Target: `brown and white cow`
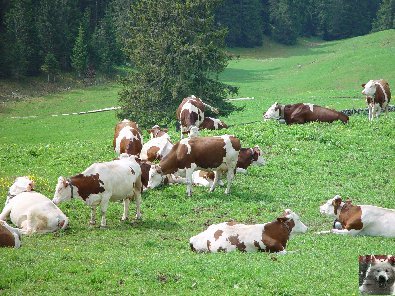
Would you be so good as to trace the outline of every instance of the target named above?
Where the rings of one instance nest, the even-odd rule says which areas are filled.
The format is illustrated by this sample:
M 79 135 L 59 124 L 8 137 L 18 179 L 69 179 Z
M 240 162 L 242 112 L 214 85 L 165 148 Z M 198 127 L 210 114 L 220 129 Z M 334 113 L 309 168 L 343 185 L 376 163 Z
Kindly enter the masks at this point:
M 167 129 L 160 129 L 159 126 L 155 126 L 149 130 L 151 138 L 148 142 L 144 144 L 141 150 L 140 157 L 141 160 L 147 160 L 149 161 L 160 160 L 169 153 L 173 146 L 167 133 Z
M 68 179 L 63 177 L 59 177 L 54 196 L 53 201 L 56 204 L 76 197 L 83 200 L 87 205 L 91 207 L 91 215 L 90 224 L 96 224 L 96 208 L 100 206 L 102 216 L 101 223 L 101 227 L 106 227 L 106 213 L 110 201 L 118 201 L 122 200 L 124 203 L 124 212 L 122 218 L 123 221 L 128 219 L 129 211 L 129 203 L 134 197 L 136 204 L 136 218 L 140 220 L 141 216 L 140 210 L 142 186 L 141 179 L 141 169 L 134 156 L 130 156 L 126 154 L 122 154 L 119 159 L 108 162 L 98 163 L 94 163 L 83 172 Z
M 29 178 L 30 177 L 24 176 L 22 177 L 17 177 L 12 185 L 9 189 L 5 205 L 7 205 L 12 198 L 19 194 L 23 192 L 29 192 L 34 190 L 34 181 Z
M 362 94 L 366 96 L 366 100 L 368 107 L 369 114 L 368 116 L 369 120 L 373 120 L 374 117 L 378 118 L 382 110 L 385 110 L 386 114 L 388 114 L 388 106 L 391 98 L 391 94 L 389 85 L 387 81 L 382 79 L 378 80 L 369 80 L 366 84 L 362 84 L 363 89 Z
M 320 233 L 325 233 L 332 232 L 337 234 L 360 235 L 374 236 L 395 237 L 395 210 L 369 205 L 353 205 L 351 201 L 343 202 L 341 196 L 337 195 L 320 206 L 320 212 L 331 217 L 335 217 L 342 225 L 342 229 L 333 229 L 330 231 L 325 231 Z
M 205 117 L 203 121 L 200 125 L 199 127 L 200 129 L 217 130 L 227 128 L 229 127 L 222 121 L 218 119 L 210 117 Z
M 227 171 L 227 187 L 225 193 L 230 193 L 231 183 L 234 177 L 238 156 L 240 149 L 240 141 L 236 137 L 229 135 L 213 137 L 195 137 L 183 139 L 179 142 L 175 144 L 169 154 L 160 161 L 159 165 L 155 165 L 151 167 L 149 175 L 149 188 L 153 188 L 159 185 L 162 179 L 162 175 L 173 174 L 180 174 L 180 171 L 184 171 L 186 176 L 187 189 L 187 193 L 190 197 L 192 193 L 192 175 L 195 169 L 204 169 L 214 171 L 216 175 L 214 182 L 210 189 L 210 193 L 214 190 L 220 174 Z
M 4 221 L 0 220 L 0 247 L 6 247 L 19 248 L 21 245 L 21 235 L 19 229 L 11 227 Z
M 115 128 L 114 138 L 113 143 L 114 151 L 119 155 L 123 153 L 126 153 L 130 155 L 139 155 L 141 151 L 143 144 L 143 139 L 139 128 L 137 123 L 124 119 L 123 121 L 118 123 Z
M 288 124 L 301 124 L 309 122 L 317 121 L 322 122 L 331 122 L 339 120 L 343 122 L 343 123 L 347 123 L 349 120 L 348 116 L 342 113 L 332 109 L 327 108 L 312 104 L 305 103 L 301 103 L 286 105 L 281 105 L 276 102 L 271 106 L 263 116 L 263 120 L 271 120 L 269 119 L 284 120 Z
M 238 160 L 236 168 L 236 172 L 242 173 L 246 173 L 247 168 L 251 165 L 261 166 L 265 164 L 265 160 L 262 155 L 264 154 L 258 145 L 253 148 L 241 148 L 238 156 Z M 202 170 L 198 170 L 193 173 L 192 177 L 192 181 L 193 185 L 197 185 L 207 187 L 211 187 L 214 181 L 215 176 L 214 172 L 210 172 Z M 218 182 L 221 187 L 223 184 L 220 179 Z M 183 183 L 186 183 L 185 179 Z
M 226 222 L 209 226 L 206 230 L 190 238 L 190 246 L 193 251 L 198 252 L 229 252 L 237 250 L 244 252 L 258 252 L 256 251 L 267 252 L 286 253 L 286 246 L 289 239 L 296 234 L 307 232 L 307 226 L 302 223 L 298 215 L 291 210 L 287 209 L 282 215 L 275 220 L 269 223 L 248 225 L 243 224 L 239 224 L 235 222 Z
M 183 139 L 183 134 L 188 133 L 192 126 L 199 127 L 204 120 L 205 116 L 204 117 L 205 107 L 209 107 L 214 113 L 218 113 L 218 110 L 209 105 L 205 103 L 199 98 L 198 98 L 193 95 L 184 99 L 179 106 L 176 111 L 176 117 L 180 124 L 181 129 L 181 133 L 180 138 Z

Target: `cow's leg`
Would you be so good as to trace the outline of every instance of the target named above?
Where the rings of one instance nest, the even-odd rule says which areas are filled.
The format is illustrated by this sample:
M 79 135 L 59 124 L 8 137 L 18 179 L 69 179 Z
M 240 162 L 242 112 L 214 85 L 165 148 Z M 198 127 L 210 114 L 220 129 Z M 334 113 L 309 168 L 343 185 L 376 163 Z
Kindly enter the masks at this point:
M 194 171 L 196 167 L 196 165 L 191 164 L 191 168 L 187 168 L 186 171 L 186 180 L 187 190 L 186 192 L 189 197 L 192 195 L 192 176 Z
M 225 191 L 225 194 L 229 194 L 230 192 L 231 184 L 235 174 L 234 171 L 235 171 L 234 168 L 230 168 L 229 166 L 227 174 L 227 187 Z
M 136 212 L 136 214 L 135 218 L 137 219 L 141 219 L 141 192 L 140 190 L 136 190 L 135 193 Z
M 376 115 L 376 119 L 378 118 L 381 112 L 381 106 L 379 104 L 375 104 L 374 109 L 376 114 L 374 115 Z
M 124 210 L 121 220 L 124 221 L 128 220 L 129 215 L 129 211 L 130 199 L 128 198 L 126 198 L 123 200 Z
M 101 210 L 101 215 L 102 215 L 101 219 L 101 223 L 100 227 L 102 228 L 106 228 L 106 212 L 108 208 L 109 204 L 109 198 L 104 198 L 106 199 L 102 199 L 100 206 Z
M 371 122 L 372 118 L 372 108 L 370 104 L 368 106 L 368 118 Z
M 10 204 L 7 204 L 4 208 L 0 215 L 0 220 L 6 221 L 8 218 L 10 214 L 12 208 Z
M 91 216 L 89 224 L 91 225 L 95 225 L 96 223 L 96 206 L 92 206 L 91 209 Z
M 213 192 L 214 191 L 219 179 L 219 173 L 218 171 L 214 171 L 214 180 L 209 191 L 209 192 Z

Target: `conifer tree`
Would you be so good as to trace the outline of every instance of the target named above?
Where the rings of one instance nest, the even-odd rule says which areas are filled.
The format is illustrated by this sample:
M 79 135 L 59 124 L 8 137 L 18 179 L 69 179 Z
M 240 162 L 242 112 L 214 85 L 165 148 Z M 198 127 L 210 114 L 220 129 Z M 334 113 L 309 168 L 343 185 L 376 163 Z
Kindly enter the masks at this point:
M 71 60 L 72 60 L 72 64 L 73 68 L 77 71 L 79 77 L 81 77 L 81 74 L 86 70 L 88 63 L 88 47 L 85 33 L 84 29 L 82 25 L 80 25 L 77 37 L 73 48 Z
M 373 23 L 372 27 L 372 31 L 378 31 L 390 29 L 395 29 L 395 0 L 383 0 L 380 5 L 379 9 L 377 13 L 377 16 Z

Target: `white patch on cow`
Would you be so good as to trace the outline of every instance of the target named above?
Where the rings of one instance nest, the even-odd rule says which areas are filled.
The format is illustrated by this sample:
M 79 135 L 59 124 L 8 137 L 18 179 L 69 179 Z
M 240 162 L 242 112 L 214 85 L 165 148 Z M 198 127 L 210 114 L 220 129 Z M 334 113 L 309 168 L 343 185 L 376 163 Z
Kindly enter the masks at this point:
M 189 141 L 190 139 L 188 138 L 184 138 L 186 139 L 182 139 L 179 143 L 182 145 L 188 146 L 187 147 L 187 154 L 191 154 L 192 148 L 190 144 L 189 145 Z
M 196 126 L 200 126 L 204 119 L 204 112 L 200 109 L 193 105 L 189 99 L 183 106 L 180 113 L 181 115 L 184 110 L 188 110 L 189 112 L 193 112 L 199 115 L 195 123 Z M 197 101 L 199 100 L 194 100 Z
M 314 104 L 308 103 L 303 103 L 304 105 L 309 107 L 310 111 L 313 112 L 313 110 Z
M 140 155 L 141 160 L 145 160 L 149 159 L 147 154 L 149 149 L 154 146 L 159 148 L 159 151 L 156 153 L 162 158 L 168 154 L 171 150 L 173 146 L 173 145 L 170 141 L 170 136 L 166 133 L 160 137 L 152 138 L 146 143 L 143 146 Z
M 280 111 L 278 108 L 276 111 L 276 107 L 278 107 L 278 103 L 276 101 L 266 112 L 263 116 L 263 120 L 268 121 L 266 120 L 275 119 L 277 120 L 280 119 Z
M 12 198 L 17 195 L 23 192 L 28 192 L 34 190 L 34 181 L 30 180 L 28 177 L 24 176 L 22 177 L 17 177 L 12 185 L 9 189 L 9 190 L 5 204 L 6 206 Z
M 376 81 L 374 80 L 369 80 L 365 85 L 364 89 L 362 90 L 362 94 L 363 94 L 369 97 L 374 97 L 376 92 Z
M 223 125 L 222 124 L 221 120 L 215 118 L 209 117 L 208 118 L 213 121 L 214 127 L 216 130 L 220 128 L 218 127 Z
M 135 130 L 135 131 L 137 130 L 129 126 L 124 126 L 119 133 L 118 137 L 116 139 L 116 143 L 115 152 L 118 154 L 120 154 L 120 145 L 123 138 L 128 139 L 132 141 L 135 140 L 139 140 L 137 136 L 134 135 L 132 131 Z
M 189 136 L 189 138 L 198 137 L 199 135 L 199 128 L 195 126 L 191 126 L 189 130 L 188 138 Z
M 159 167 L 158 165 L 151 165 L 151 167 L 149 171 L 149 178 L 147 188 L 154 188 L 158 186 L 162 183 L 162 174 L 158 171 Z

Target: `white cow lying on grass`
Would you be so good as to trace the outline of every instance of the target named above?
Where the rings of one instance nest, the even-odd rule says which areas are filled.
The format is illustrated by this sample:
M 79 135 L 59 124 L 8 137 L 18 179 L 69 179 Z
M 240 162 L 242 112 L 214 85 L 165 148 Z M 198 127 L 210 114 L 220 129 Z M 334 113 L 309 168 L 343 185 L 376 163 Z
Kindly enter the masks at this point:
M 12 185 L 9 189 L 9 190 L 5 204 L 6 206 L 10 200 L 17 195 L 23 192 L 29 192 L 34 190 L 34 181 L 30 180 L 27 176 L 22 176 L 24 177 L 17 177 L 13 184 Z
M 6 205 L 0 215 L 0 220 L 6 220 L 10 218 L 13 224 L 17 226 L 22 234 L 45 233 L 57 231 L 57 230 L 66 228 L 68 224 L 68 219 L 60 209 L 49 199 L 45 196 L 35 191 L 29 191 L 20 193 L 9 199 Z M 33 184 L 31 180 L 25 184 Z M 15 189 L 17 186 L 12 185 L 10 189 L 14 186 Z M 16 182 L 21 182 L 17 178 Z

